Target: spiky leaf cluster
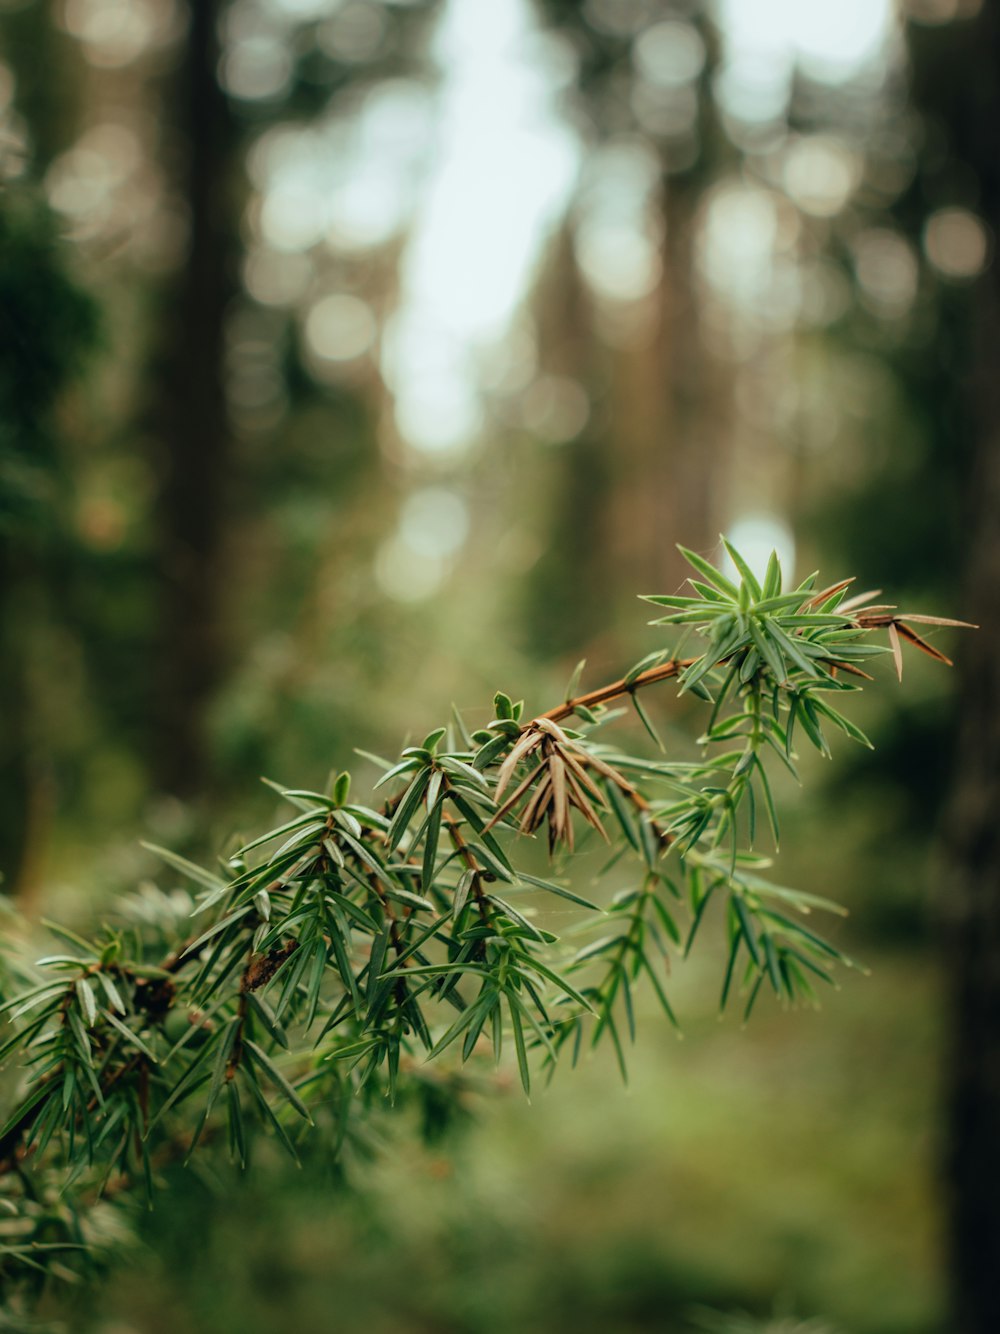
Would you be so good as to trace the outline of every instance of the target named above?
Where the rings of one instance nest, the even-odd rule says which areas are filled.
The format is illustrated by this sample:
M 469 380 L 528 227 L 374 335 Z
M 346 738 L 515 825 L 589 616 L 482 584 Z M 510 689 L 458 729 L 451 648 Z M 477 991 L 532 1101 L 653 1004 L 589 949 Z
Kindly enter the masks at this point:
M 717 903 L 727 932 L 719 979 L 722 1006 L 738 991 L 747 1016 L 764 989 L 786 1004 L 811 1003 L 844 954 L 812 926 L 812 912 L 837 906 L 771 880 L 768 870 L 780 827 L 770 774 L 776 764 L 795 772 L 798 746 L 827 753 L 830 729 L 870 745 L 846 712 L 873 657 L 890 651 L 899 663 L 900 635 L 939 658 L 906 622 L 926 620 L 849 594 L 849 580 L 817 590 L 815 576 L 785 592 L 774 555 L 762 582 L 731 547 L 734 579 L 691 551 L 690 593 L 646 599 L 664 612 L 653 624 L 698 637 L 702 651 L 686 657 L 664 642 L 617 681 L 579 695 L 576 676 L 562 705 L 525 719 L 523 705 L 498 692 L 491 721 L 472 732 L 458 715 L 388 763 L 367 803 L 353 799 L 349 775 L 339 772 L 324 791 L 278 787 L 292 816 L 209 870 L 156 848 L 175 884 L 169 895 L 148 889 L 118 909 L 115 923 L 88 937 L 51 925 L 57 947 L 30 967 L 11 959 L 1 1008 L 9 1021 L 0 1059 L 18 1072 L 18 1095 L 0 1124 L 0 1173 L 12 1190 L 0 1267 L 23 1273 L 41 1246 L 88 1247 L 76 1209 L 109 1193 L 154 1192 L 162 1170 L 206 1141 L 222 1142 L 235 1162 L 246 1166 L 262 1136 L 298 1157 L 311 1131 L 330 1157 L 368 1151 L 375 1108 L 407 1099 L 438 1107 L 465 1094 L 464 1064 L 484 1050 L 498 1062 L 509 1048 L 526 1092 L 568 1052 L 609 1040 L 622 1067 L 635 1026 L 637 988 L 646 987 L 673 1024 L 668 963 L 690 951 L 709 907 Z M 705 701 L 706 723 L 695 758 L 648 753 L 614 739 L 620 701 L 631 702 L 647 730 L 659 740 L 640 693 L 669 682 Z M 565 856 L 588 843 L 610 842 L 609 890 L 585 899 L 565 876 Z M 549 929 L 546 909 L 562 899 L 572 925 L 560 937 Z M 544 829 L 553 869 L 539 876 L 536 833 Z M 870 642 L 884 628 L 889 645 Z

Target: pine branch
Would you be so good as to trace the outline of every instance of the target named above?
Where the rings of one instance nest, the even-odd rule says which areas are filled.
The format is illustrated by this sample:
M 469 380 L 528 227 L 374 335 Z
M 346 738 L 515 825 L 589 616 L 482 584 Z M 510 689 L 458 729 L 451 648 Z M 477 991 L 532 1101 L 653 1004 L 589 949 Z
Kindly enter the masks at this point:
M 812 579 L 784 592 L 775 556 L 761 582 L 732 550 L 737 583 L 693 552 L 692 594 L 650 597 L 665 614 L 652 623 L 700 635 L 704 651 L 683 659 L 663 644 L 617 679 L 522 721 L 523 706 L 497 693 L 491 723 L 470 734 L 460 716 L 384 767 L 379 808 L 350 801 L 350 777 L 341 773 L 326 792 L 277 787 L 294 817 L 246 845 L 217 872 L 155 848 L 173 874 L 192 882 L 193 935 L 167 897 L 150 892 L 117 908 L 119 920 L 88 939 L 53 925 L 61 949 L 31 968 L 14 961 L 1 1008 L 13 1023 L 0 1042 L 0 1061 L 16 1062 L 25 1073 L 18 1102 L 0 1122 L 0 1169 L 12 1180 L 20 1229 L 30 1242 L 36 1214 L 34 1180 L 83 1206 L 106 1190 L 155 1192 L 158 1167 L 184 1145 L 227 1143 L 234 1162 L 246 1166 L 258 1135 L 273 1135 L 293 1157 L 313 1125 L 337 1153 L 399 1098 L 432 1088 L 423 1062 L 444 1058 L 448 1071 L 490 1048 L 497 1062 L 511 1044 L 525 1091 L 539 1062 L 551 1074 L 562 1052 L 609 1039 L 623 1071 L 635 1026 L 635 988 L 648 985 L 672 1024 L 666 961 L 689 954 L 707 912 L 719 904 L 726 932 L 720 1004 L 742 991 L 745 1017 L 768 989 L 782 1005 L 813 1004 L 814 985 L 851 960 L 802 919 L 810 910 L 837 911 L 837 905 L 770 881 L 757 846 L 765 830 L 777 849 L 779 826 L 769 771 L 777 762 L 795 771 L 799 742 L 829 755 L 828 730 L 871 744 L 840 708 L 870 677 L 861 664 L 889 652 L 899 672 L 904 642 L 942 662 L 949 660 L 911 626 L 962 624 L 874 603 L 875 593 L 846 598 L 850 579 L 816 591 Z M 556 872 L 547 880 L 530 871 L 521 846 L 544 826 L 554 859 L 597 837 L 611 844 L 614 882 L 598 904 L 581 896 Z M 669 680 L 707 703 L 709 715 L 696 760 L 667 756 L 637 694 Z M 630 697 L 659 750 L 655 757 L 607 742 L 608 704 Z M 538 924 L 537 909 L 556 896 L 572 905 L 574 925 L 563 940 Z M 451 1073 L 432 1087 L 464 1097 L 467 1085 Z M 21 1251 L 10 1251 L 0 1267 L 18 1273 Z M 885 629 L 888 646 L 866 642 Z

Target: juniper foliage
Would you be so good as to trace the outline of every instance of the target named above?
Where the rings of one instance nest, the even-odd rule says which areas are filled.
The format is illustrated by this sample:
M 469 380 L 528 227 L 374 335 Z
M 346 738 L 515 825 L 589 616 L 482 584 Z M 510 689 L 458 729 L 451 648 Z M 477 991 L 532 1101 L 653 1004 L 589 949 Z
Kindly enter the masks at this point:
M 776 555 L 760 582 L 738 552 L 729 547 L 735 579 L 692 551 L 689 594 L 651 597 L 665 641 L 616 682 L 579 694 L 579 668 L 561 704 L 533 717 L 503 692 L 496 694 L 492 721 L 472 732 L 457 713 L 384 769 L 368 802 L 354 798 L 348 773 L 336 774 L 325 792 L 279 787 L 291 817 L 209 869 L 155 849 L 186 890 L 146 890 L 116 907 L 112 921 L 89 937 L 50 923 L 56 949 L 30 965 L 13 946 L 1 958 L 4 1016 L 0 1061 L 18 1073 L 18 1098 L 0 1125 L 0 1168 L 6 1216 L 0 1218 L 0 1270 L 10 1291 L 29 1291 L 100 1258 L 100 1200 L 154 1196 L 164 1170 L 209 1140 L 224 1141 L 234 1162 L 246 1167 L 261 1136 L 271 1137 L 295 1160 L 311 1136 L 330 1158 L 364 1149 L 378 1108 L 417 1098 L 432 1120 L 462 1088 L 464 1065 L 485 1048 L 498 1062 L 509 1046 L 525 1091 L 587 1046 L 611 1043 L 624 1074 L 638 987 L 647 987 L 674 1025 L 667 962 L 690 953 L 709 905 L 717 902 L 726 921 L 719 1004 L 738 1002 L 747 1017 L 764 989 L 786 1004 L 810 1003 L 847 957 L 813 925 L 813 912 L 837 912 L 837 904 L 771 880 L 763 847 L 778 848 L 779 819 L 770 779 L 776 765 L 795 772 L 799 746 L 829 754 L 829 732 L 871 745 L 847 713 L 873 656 L 889 652 L 901 672 L 903 640 L 947 662 L 912 626 L 961 623 L 906 613 L 850 592 L 851 579 L 820 588 L 815 575 L 786 592 Z M 699 759 L 680 761 L 664 754 L 642 695 L 667 682 L 705 702 Z M 603 840 L 628 887 L 601 904 L 581 896 L 562 872 L 576 846 Z M 622 703 L 634 709 L 659 749 L 651 758 L 614 740 Z M 572 926 L 560 937 L 546 926 L 545 904 L 568 901 Z M 543 832 L 556 869 L 539 876 L 535 835 Z

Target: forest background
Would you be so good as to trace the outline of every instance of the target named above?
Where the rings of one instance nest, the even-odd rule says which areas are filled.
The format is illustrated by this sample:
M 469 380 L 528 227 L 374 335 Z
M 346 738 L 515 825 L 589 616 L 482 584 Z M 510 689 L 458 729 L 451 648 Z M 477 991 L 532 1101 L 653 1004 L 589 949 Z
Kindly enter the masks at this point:
M 1000 221 L 1000 16 L 991 0 L 816 0 L 585 0 L 389 3 L 378 0 L 4 0 L 0 5 L 0 673 L 4 702 L 0 860 L 7 892 L 28 915 L 88 920 L 114 895 L 162 876 L 139 837 L 204 856 L 275 813 L 259 775 L 317 787 L 359 747 L 389 754 L 426 721 L 506 689 L 546 707 L 582 655 L 600 678 L 649 648 L 633 594 L 676 591 L 684 576 L 674 542 L 712 554 L 722 530 L 758 562 L 773 546 L 799 575 L 848 567 L 901 602 L 983 623 L 951 677 L 915 661 L 901 688 L 865 702 L 876 756 L 839 755 L 831 778 L 787 820 L 788 879 L 850 904 L 841 940 L 871 966 L 814 1014 L 763 1008 L 747 1031 L 715 1019 L 718 978 L 708 962 L 677 971 L 687 1042 L 647 1015 L 625 1092 L 610 1061 L 597 1057 L 525 1108 L 503 1074 L 463 1125 L 429 1147 L 406 1135 L 382 1148 L 359 1189 L 335 1175 L 233 1177 L 218 1165 L 184 1176 L 121 1244 L 129 1256 L 73 1328 L 267 1331 L 282 1323 L 379 1331 L 688 1329 L 697 1306 L 816 1316 L 859 1334 L 996 1329 L 1000 1306 L 990 1268 L 1000 1251 L 1000 1032 L 1000 745 L 996 596 L 1000 546 L 995 237 Z

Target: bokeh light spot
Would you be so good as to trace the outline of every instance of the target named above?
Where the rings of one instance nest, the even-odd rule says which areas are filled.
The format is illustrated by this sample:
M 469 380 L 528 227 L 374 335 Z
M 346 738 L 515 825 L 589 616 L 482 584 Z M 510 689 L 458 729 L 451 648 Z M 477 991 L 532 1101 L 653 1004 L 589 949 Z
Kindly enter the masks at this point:
M 396 534 L 383 543 L 375 558 L 375 577 L 383 592 L 395 600 L 403 602 L 420 602 L 433 595 L 442 586 L 446 573 L 446 563 L 440 556 L 417 552 L 402 535 Z
M 834 138 L 816 135 L 799 138 L 789 148 L 784 162 L 783 183 L 788 194 L 803 211 L 817 217 L 832 217 L 842 210 L 859 180 L 860 164 L 856 156 L 844 142 Z
M 931 216 L 926 225 L 923 242 L 927 258 L 944 277 L 958 281 L 974 279 L 985 267 L 989 256 L 990 240 L 985 224 L 978 216 L 968 210 L 956 207 L 938 210 Z
M 262 100 L 279 98 L 287 89 L 291 79 L 293 64 L 289 47 L 275 35 L 257 34 L 234 42 L 221 58 L 219 71 L 220 83 L 230 95 L 243 100 Z
M 731 524 L 727 536 L 730 542 L 744 558 L 758 579 L 763 579 L 771 553 L 776 551 L 783 573 L 783 583 L 786 590 L 792 585 L 796 549 L 794 535 L 787 521 L 780 516 L 766 511 L 744 513 Z M 723 565 L 729 577 L 738 577 L 738 572 L 727 554 Z
M 637 71 L 653 84 L 672 86 L 691 84 L 700 74 L 705 62 L 705 44 L 697 31 L 691 24 L 673 20 L 667 20 L 652 25 L 640 34 L 633 49 L 633 58 Z
M 455 555 L 464 545 L 470 531 L 470 519 L 465 502 L 453 491 L 443 487 L 433 486 L 423 488 L 411 495 L 404 504 L 400 520 L 399 533 L 404 542 L 414 551 L 423 556 L 446 557 Z
M 538 377 L 525 394 L 522 403 L 522 418 L 526 427 L 545 443 L 556 444 L 567 442 L 579 435 L 586 425 L 590 415 L 590 404 L 587 394 L 581 385 L 574 380 L 564 377 L 545 375 Z
M 907 240 L 899 233 L 887 228 L 873 228 L 860 233 L 853 241 L 856 276 L 866 303 L 873 312 L 886 317 L 897 318 L 906 314 L 912 306 L 917 290 L 919 269 L 915 253 Z
M 309 352 L 321 360 L 339 362 L 351 361 L 363 355 L 372 345 L 376 337 L 377 323 L 370 306 L 359 298 L 346 294 L 331 294 L 320 299 L 310 310 L 305 320 L 304 333 Z

